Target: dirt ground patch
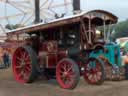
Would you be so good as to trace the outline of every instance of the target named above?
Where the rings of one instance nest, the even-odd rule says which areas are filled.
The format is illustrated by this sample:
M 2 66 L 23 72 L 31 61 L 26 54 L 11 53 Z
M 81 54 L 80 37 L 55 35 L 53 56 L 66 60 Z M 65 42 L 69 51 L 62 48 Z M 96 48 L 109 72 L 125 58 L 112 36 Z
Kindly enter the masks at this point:
M 20 84 L 16 82 L 13 78 L 12 72 L 11 69 L 4 69 L 0 70 L 0 96 L 128 96 L 128 81 L 112 82 L 105 81 L 105 83 L 103 85 L 99 86 L 95 86 L 89 85 L 82 79 L 81 79 L 79 84 L 78 84 L 77 88 L 73 90 L 69 90 L 61 89 L 55 80 L 54 81 L 38 80 L 35 82 L 31 84 Z

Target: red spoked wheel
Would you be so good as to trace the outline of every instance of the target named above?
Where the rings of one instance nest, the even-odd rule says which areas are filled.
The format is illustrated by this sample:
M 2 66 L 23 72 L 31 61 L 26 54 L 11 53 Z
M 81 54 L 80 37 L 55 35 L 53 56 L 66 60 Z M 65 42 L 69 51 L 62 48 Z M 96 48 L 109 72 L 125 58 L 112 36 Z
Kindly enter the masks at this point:
M 85 64 L 84 71 L 83 75 L 85 80 L 90 84 L 93 84 L 100 85 L 104 82 L 105 78 L 105 73 L 104 62 L 103 64 L 102 60 L 95 58 L 89 58 L 88 62 Z
M 13 55 L 12 65 L 13 69 L 14 76 L 16 80 L 17 81 L 21 83 L 31 83 L 35 78 L 37 74 L 36 65 L 37 67 L 37 58 L 36 54 L 31 47 L 27 46 L 25 46 L 17 48 Z
M 78 66 L 73 60 L 69 59 L 64 59 L 62 60 L 58 63 L 58 64 L 56 68 L 56 78 L 60 86 L 65 89 L 74 89 L 77 85 L 79 81 L 80 77 L 80 74 Z

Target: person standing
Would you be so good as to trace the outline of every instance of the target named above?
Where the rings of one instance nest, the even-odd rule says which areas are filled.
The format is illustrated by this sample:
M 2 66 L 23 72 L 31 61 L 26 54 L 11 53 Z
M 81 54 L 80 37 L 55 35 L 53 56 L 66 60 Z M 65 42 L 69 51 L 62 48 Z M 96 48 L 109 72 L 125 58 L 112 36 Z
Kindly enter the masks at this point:
M 6 68 L 10 66 L 10 62 L 9 55 L 7 52 L 6 50 L 3 56 L 3 58 L 4 64 Z

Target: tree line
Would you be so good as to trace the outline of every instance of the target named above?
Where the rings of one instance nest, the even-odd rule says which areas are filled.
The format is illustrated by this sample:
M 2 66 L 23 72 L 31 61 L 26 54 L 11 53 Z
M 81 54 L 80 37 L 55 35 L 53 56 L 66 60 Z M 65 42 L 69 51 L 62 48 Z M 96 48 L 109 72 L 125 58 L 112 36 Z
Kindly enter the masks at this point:
M 115 31 L 112 35 L 113 38 L 115 39 L 123 37 L 128 37 L 128 18 L 127 20 L 120 22 L 115 25 Z
M 109 33 L 110 31 L 111 36 L 110 36 L 112 40 L 116 40 L 118 38 L 124 37 L 128 37 L 128 18 L 127 20 L 116 23 L 118 24 L 107 25 L 105 29 L 106 35 L 108 31 Z M 100 30 L 102 32 L 104 32 L 104 27 L 102 26 L 97 29 Z

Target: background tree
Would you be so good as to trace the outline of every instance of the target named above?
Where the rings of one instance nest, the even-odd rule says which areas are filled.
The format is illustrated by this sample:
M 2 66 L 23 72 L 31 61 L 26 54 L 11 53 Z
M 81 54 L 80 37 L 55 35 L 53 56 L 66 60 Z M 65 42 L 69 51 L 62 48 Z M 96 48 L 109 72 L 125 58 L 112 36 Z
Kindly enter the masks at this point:
M 8 24 L 4 27 L 7 29 L 11 30 L 16 29 L 21 27 L 25 27 L 23 25 L 19 24 L 14 24 L 16 25 L 10 24 Z
M 112 40 L 116 40 L 118 38 L 124 37 L 128 37 L 128 18 L 127 20 L 120 22 L 116 24 L 106 26 L 106 35 L 108 31 L 109 33 L 110 31 L 111 35 Z M 102 27 L 97 28 L 102 32 L 104 31 L 103 25 Z

